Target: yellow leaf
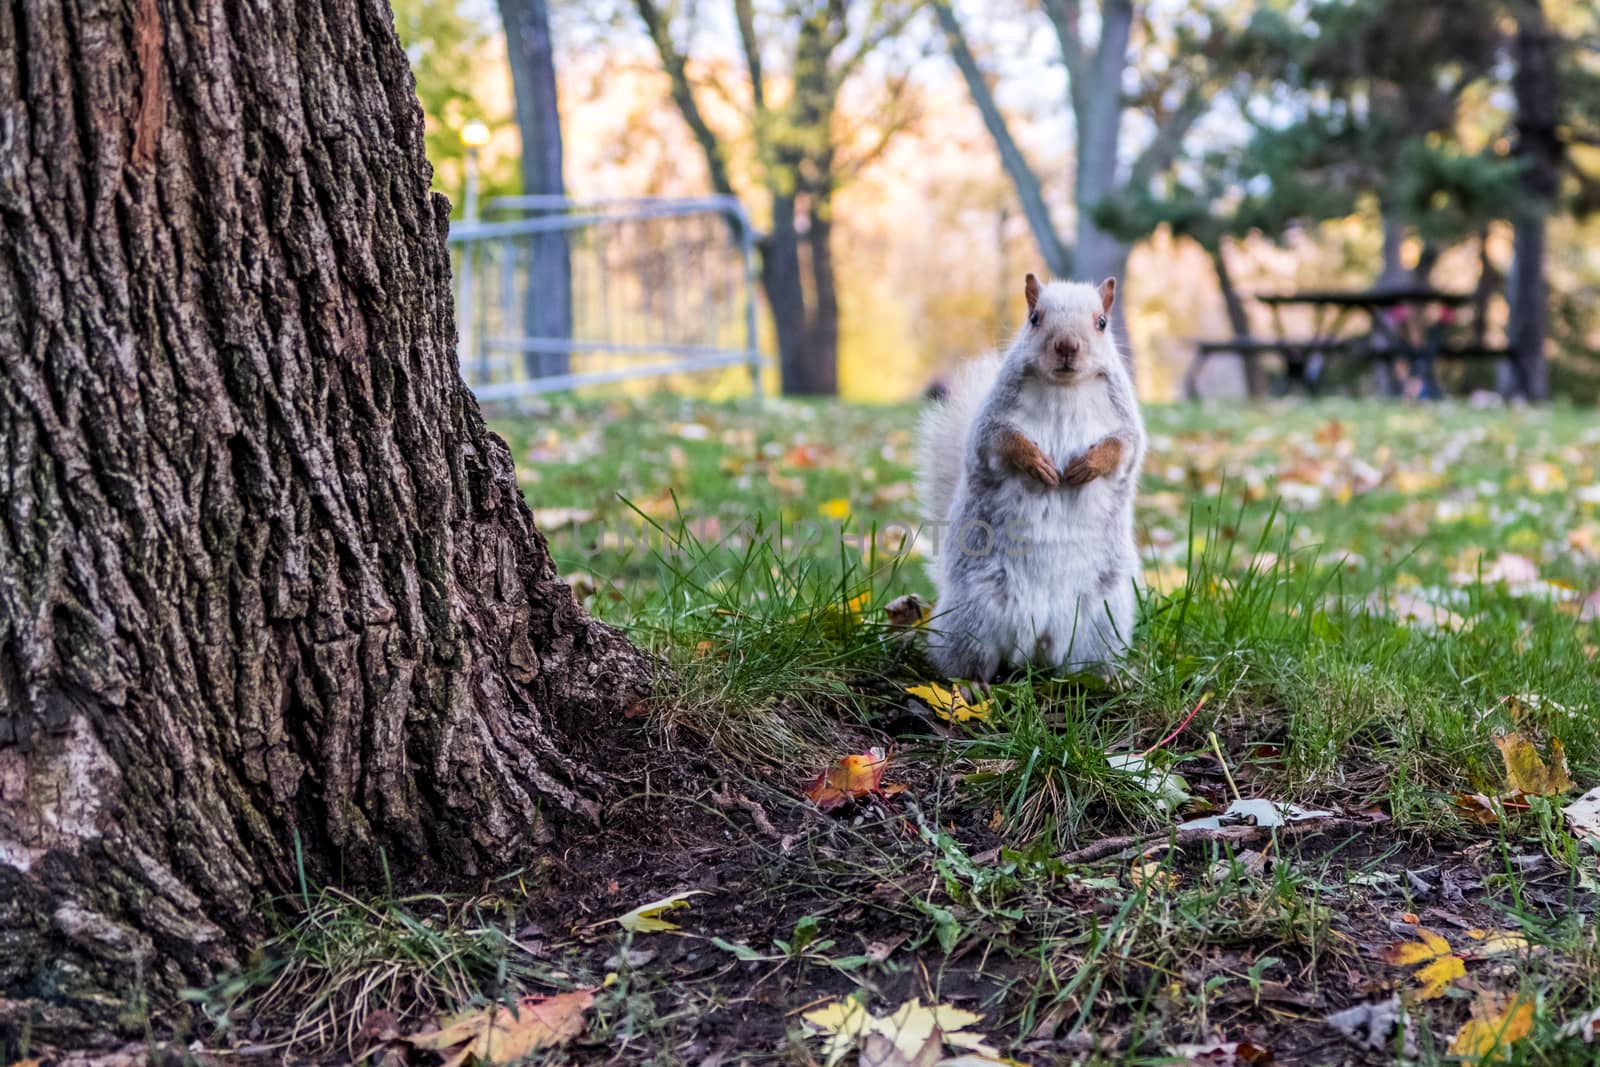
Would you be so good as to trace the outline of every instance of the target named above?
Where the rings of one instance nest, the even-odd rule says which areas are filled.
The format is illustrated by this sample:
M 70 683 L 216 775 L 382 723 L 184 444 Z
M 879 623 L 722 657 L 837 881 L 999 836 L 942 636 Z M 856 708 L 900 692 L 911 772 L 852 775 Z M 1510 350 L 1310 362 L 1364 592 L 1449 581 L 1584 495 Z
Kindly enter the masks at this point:
M 1465 933 L 1467 937 L 1478 943 L 1463 951 L 1472 958 L 1480 959 L 1526 952 L 1531 947 L 1528 939 L 1520 933 L 1501 930 L 1468 929 Z
M 991 1058 L 994 1062 L 1006 1063 L 995 1050 L 984 1044 L 981 1035 L 965 1031 L 982 1019 L 979 1015 L 944 1004 L 923 1006 L 919 998 L 912 998 L 887 1016 L 873 1016 L 855 999 L 837 1001 L 802 1016 L 805 1021 L 828 1039 L 824 1051 L 825 1063 L 835 1064 L 859 1044 L 863 1045 L 862 1062 L 918 1064 L 927 1061 L 931 1051 L 937 1051 L 941 1044 Z
M 859 999 L 851 998 L 831 1003 L 819 1009 L 804 1014 L 801 1018 L 828 1038 L 824 1047 L 824 1062 L 830 1067 L 844 1058 L 867 1032 L 873 1019 Z
M 593 990 L 585 989 L 551 996 L 526 996 L 511 1005 L 496 1005 L 455 1017 L 438 1030 L 405 1038 L 416 1049 L 442 1052 L 455 1049 L 455 1055 L 446 1058 L 450 1062 L 462 1062 L 470 1055 L 482 1064 L 497 1065 L 510 1064 L 524 1059 L 537 1050 L 562 1045 L 581 1034 L 585 1028 L 584 1013 L 593 1003 Z
M 1130 881 L 1137 888 L 1149 888 L 1155 890 L 1174 890 L 1180 883 L 1181 877 L 1177 872 L 1164 869 L 1159 861 L 1150 861 L 1135 861 L 1130 871 Z
M 664 931 L 678 929 L 678 925 L 659 917 L 666 912 L 690 906 L 688 898 L 697 895 L 704 895 L 706 891 L 693 890 L 678 893 L 662 899 L 645 904 L 612 920 L 628 930 L 638 933 Z
M 1504 1050 L 1510 1045 L 1526 1037 L 1532 1032 L 1536 1006 L 1533 998 L 1519 995 L 1504 1005 L 1500 998 L 1485 995 L 1474 1006 L 1472 1019 L 1462 1025 L 1448 1048 L 1452 1055 L 1476 1058 L 1481 1063 L 1499 1062 L 1505 1059 Z
M 1464 962 L 1459 956 L 1447 955 L 1439 958 L 1416 971 L 1413 976 L 1418 984 L 1418 998 L 1424 1000 L 1435 999 L 1443 995 L 1450 982 L 1466 977 Z
M 1452 952 L 1452 947 L 1446 939 L 1436 933 L 1419 927 L 1418 932 L 1419 941 L 1404 942 L 1390 947 L 1382 956 L 1385 962 L 1403 966 L 1411 966 L 1432 961 L 1442 956 L 1449 956 Z
M 1418 927 L 1417 932 L 1419 940 L 1404 942 L 1390 947 L 1379 957 L 1392 965 L 1419 967 L 1412 975 L 1418 984 L 1418 998 L 1425 1000 L 1439 998 L 1450 983 L 1465 976 L 1464 960 L 1454 953 L 1448 941 L 1437 933 Z
M 959 688 L 949 689 L 935 683 L 925 685 L 908 687 L 904 691 L 928 704 L 936 716 L 946 721 L 961 722 L 976 720 L 989 724 L 992 712 L 992 700 L 986 699 L 971 705 Z
M 1550 761 L 1547 766 L 1531 742 L 1518 733 L 1513 732 L 1496 738 L 1495 742 L 1502 755 L 1508 780 L 1512 788 L 1522 794 L 1537 796 L 1557 796 L 1573 788 L 1573 783 L 1569 775 L 1563 747 L 1559 739 L 1552 739 Z
M 848 498 L 833 498 L 820 504 L 818 508 L 819 514 L 826 518 L 842 522 L 848 520 L 851 514 L 851 506 Z

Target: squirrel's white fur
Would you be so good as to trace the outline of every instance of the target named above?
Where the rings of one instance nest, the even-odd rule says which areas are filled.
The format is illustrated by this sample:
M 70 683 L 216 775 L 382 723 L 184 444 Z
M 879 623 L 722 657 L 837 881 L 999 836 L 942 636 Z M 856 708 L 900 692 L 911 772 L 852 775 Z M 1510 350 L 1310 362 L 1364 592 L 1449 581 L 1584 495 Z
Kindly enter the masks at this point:
M 938 591 L 937 614 L 930 628 L 928 652 L 935 665 L 953 677 L 988 681 L 1002 664 L 1102 669 L 1124 654 L 1136 618 L 1138 561 L 1134 538 L 1133 501 L 1146 438 L 1132 382 L 1106 322 L 1116 286 L 1055 282 L 1041 288 L 1028 276 L 1029 318 L 1005 352 L 973 359 L 954 376 L 945 399 L 925 412 L 919 430 L 917 491 L 936 548 L 931 568 Z M 1062 478 L 1098 444 L 1114 438 L 1120 451 L 1114 466 L 1075 487 Z M 1004 441 L 1023 435 L 1041 454 L 1048 482 L 1020 473 L 1007 458 Z
M 922 512 L 923 521 L 932 527 L 949 521 L 950 509 L 960 483 L 968 435 L 973 421 L 988 396 L 999 373 L 1003 360 L 1001 353 L 991 351 L 962 363 L 952 375 L 943 398 L 929 406 L 921 416 L 916 437 L 916 493 Z

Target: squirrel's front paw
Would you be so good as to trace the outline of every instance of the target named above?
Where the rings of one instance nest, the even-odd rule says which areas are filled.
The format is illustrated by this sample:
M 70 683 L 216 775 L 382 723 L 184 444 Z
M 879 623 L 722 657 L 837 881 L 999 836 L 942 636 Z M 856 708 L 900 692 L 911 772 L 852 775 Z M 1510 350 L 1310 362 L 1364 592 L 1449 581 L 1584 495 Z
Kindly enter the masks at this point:
M 1047 488 L 1056 488 L 1059 484 L 1059 474 L 1047 457 L 1041 453 L 1036 454 L 1029 466 L 1027 472 Z
M 1097 443 L 1080 456 L 1068 463 L 1061 473 L 1060 482 L 1068 488 L 1079 488 L 1115 470 L 1122 460 L 1123 444 L 1120 438 L 1108 437 Z
M 1047 488 L 1056 488 L 1059 483 L 1059 476 L 1053 464 L 1030 438 L 1016 430 L 1008 429 L 1001 434 L 998 443 L 1000 452 L 1007 464 L 1015 470 L 1036 480 Z

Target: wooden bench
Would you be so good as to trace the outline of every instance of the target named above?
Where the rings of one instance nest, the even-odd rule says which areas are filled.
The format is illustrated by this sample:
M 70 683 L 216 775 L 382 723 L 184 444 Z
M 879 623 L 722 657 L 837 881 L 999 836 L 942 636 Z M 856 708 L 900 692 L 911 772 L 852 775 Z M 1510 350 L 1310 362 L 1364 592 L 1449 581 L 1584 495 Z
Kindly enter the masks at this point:
M 1426 347 L 1418 352 L 1370 349 L 1365 338 L 1353 338 L 1310 341 L 1287 341 L 1253 338 L 1195 341 L 1195 356 L 1184 376 L 1184 395 L 1190 399 L 1197 398 L 1197 378 L 1204 361 L 1214 355 L 1236 354 L 1245 361 L 1247 377 L 1253 374 L 1255 361 L 1262 355 L 1280 355 L 1285 365 L 1284 393 L 1298 381 L 1311 395 L 1317 395 L 1321 382 L 1321 368 L 1313 363 L 1314 357 L 1356 359 L 1371 363 L 1392 364 L 1396 358 L 1407 358 L 1423 364 L 1433 361 L 1484 362 L 1511 359 L 1511 352 L 1507 348 L 1472 342 L 1461 344 L 1442 344 L 1430 351 Z
M 1299 381 L 1314 395 L 1317 375 L 1311 372 L 1313 358 L 1317 356 L 1331 357 L 1351 355 L 1352 341 L 1345 339 L 1333 339 L 1313 341 L 1293 341 L 1252 338 L 1235 338 L 1226 340 L 1201 340 L 1195 342 L 1196 355 L 1184 377 L 1185 395 L 1192 399 L 1197 396 L 1196 387 L 1198 374 L 1205 360 L 1214 355 L 1235 354 L 1245 360 L 1247 376 L 1253 374 L 1256 360 L 1261 355 L 1280 355 L 1285 362 L 1286 386 Z

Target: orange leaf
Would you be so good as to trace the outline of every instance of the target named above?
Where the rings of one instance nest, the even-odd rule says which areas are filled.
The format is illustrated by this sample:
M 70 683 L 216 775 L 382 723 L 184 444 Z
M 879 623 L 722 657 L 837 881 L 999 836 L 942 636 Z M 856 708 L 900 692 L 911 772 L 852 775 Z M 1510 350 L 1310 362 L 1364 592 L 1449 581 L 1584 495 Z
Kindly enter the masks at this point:
M 865 753 L 846 756 L 835 761 L 804 790 L 804 794 L 822 810 L 827 811 L 847 801 L 883 793 L 882 778 L 889 758 L 883 749 L 875 747 Z

